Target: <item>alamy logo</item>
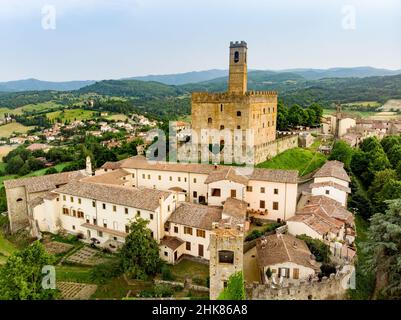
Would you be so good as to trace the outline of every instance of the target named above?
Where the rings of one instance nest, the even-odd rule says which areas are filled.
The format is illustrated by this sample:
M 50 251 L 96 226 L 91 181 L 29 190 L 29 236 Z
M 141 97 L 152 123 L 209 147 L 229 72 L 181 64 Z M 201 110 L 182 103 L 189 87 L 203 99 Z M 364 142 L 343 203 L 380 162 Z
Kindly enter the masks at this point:
M 56 274 L 55 267 L 51 265 L 45 265 L 42 269 L 42 274 L 44 275 L 42 279 L 42 288 L 45 289 L 56 289 Z
M 44 30 L 55 30 L 56 28 L 56 10 L 55 6 L 51 5 L 46 5 L 44 6 L 43 6 L 41 11 L 42 15 L 41 25 Z

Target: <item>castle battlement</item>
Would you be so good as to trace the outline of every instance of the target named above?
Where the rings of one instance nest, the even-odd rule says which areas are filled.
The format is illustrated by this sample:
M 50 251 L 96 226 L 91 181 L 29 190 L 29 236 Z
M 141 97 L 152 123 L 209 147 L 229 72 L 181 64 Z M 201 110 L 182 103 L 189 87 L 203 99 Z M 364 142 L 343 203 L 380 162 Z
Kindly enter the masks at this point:
M 234 41 L 236 42 L 231 41 L 230 44 L 230 48 L 236 48 L 245 47 L 245 48 L 247 47 L 247 43 L 244 41 Z
M 192 92 L 192 102 L 201 102 L 205 103 L 209 102 L 211 103 L 223 101 L 221 102 L 231 102 L 231 101 L 248 99 L 250 97 L 258 97 L 277 98 L 277 92 L 273 91 L 248 91 L 244 94 L 235 92 L 220 92 L 216 93 L 204 92 Z

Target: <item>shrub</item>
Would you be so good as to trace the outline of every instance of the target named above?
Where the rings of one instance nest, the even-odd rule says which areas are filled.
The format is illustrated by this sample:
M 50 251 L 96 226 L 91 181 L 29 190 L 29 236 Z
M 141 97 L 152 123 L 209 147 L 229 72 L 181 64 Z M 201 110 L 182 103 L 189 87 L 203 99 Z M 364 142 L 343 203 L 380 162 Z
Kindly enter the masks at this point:
M 173 281 L 175 278 L 171 271 L 170 267 L 165 264 L 164 264 L 161 269 L 161 272 L 162 280 L 169 281 Z
M 205 284 L 205 280 L 201 278 L 197 277 L 193 277 L 195 278 L 192 278 L 193 283 L 200 286 L 204 286 Z
M 147 298 L 158 297 L 158 298 L 163 297 L 169 297 L 173 296 L 174 292 L 173 288 L 167 285 L 163 285 L 157 284 L 151 289 L 142 290 L 139 294 L 139 297 Z
M 114 259 L 112 260 L 102 264 L 96 265 L 91 271 L 91 275 L 90 273 L 91 278 L 94 282 L 101 283 L 101 284 L 106 282 L 112 278 L 114 278 L 120 276 L 123 272 L 122 268 L 121 267 L 121 263 L 119 259 Z
M 297 238 L 304 241 L 313 255 L 315 256 L 316 260 L 316 261 L 326 263 L 330 262 L 330 251 L 329 246 L 324 243 L 320 240 L 318 239 L 314 239 L 304 234 L 302 235 L 298 235 Z
M 329 277 L 331 273 L 332 275 L 333 273 L 335 274 L 337 270 L 336 269 L 335 265 L 330 263 L 323 263 L 320 268 L 321 271 L 318 276 L 320 280 L 323 276 Z
M 50 168 L 49 168 L 45 171 L 45 175 L 53 174 L 58 173 L 57 169 L 53 167 Z

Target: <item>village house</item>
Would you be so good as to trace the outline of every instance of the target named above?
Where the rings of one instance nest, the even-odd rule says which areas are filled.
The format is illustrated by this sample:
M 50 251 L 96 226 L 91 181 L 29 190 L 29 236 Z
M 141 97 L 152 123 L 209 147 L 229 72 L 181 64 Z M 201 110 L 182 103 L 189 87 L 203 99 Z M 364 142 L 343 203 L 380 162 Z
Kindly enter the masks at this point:
M 46 152 L 52 147 L 46 144 L 34 143 L 30 145 L 29 145 L 26 149 L 32 152 L 40 150 L 44 150 L 42 151 Z
M 310 251 L 305 242 L 291 235 L 279 233 L 262 237 L 258 239 L 256 243 L 257 263 L 263 284 L 272 281 L 278 284 L 281 281 L 288 283 L 298 282 L 302 280 L 308 280 L 314 278 L 319 271 L 319 265 Z
M 24 142 L 28 139 L 21 137 L 11 137 L 9 140 L 10 144 L 21 144 L 26 143 Z

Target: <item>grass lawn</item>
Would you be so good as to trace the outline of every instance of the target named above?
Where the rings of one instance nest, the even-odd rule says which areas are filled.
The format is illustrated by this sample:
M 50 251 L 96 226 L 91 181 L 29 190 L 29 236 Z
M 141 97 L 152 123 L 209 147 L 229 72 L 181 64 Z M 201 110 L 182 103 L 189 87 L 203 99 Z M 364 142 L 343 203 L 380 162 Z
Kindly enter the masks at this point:
M 293 170 L 298 170 L 300 176 L 305 175 L 317 169 L 323 165 L 326 161 L 326 157 L 322 154 L 308 149 L 298 148 L 293 148 L 286 151 L 269 160 L 264 162 L 257 165 L 257 167 L 261 168 Z
M 57 111 L 47 113 L 47 118 L 51 120 L 53 120 L 57 118 L 59 118 L 63 121 L 65 121 L 84 120 L 94 118 L 94 116 L 95 112 L 90 110 L 78 109 L 65 109 L 67 110 Z
M 82 283 L 93 283 L 93 280 L 91 279 L 90 272 L 92 268 L 90 267 L 82 266 L 78 266 L 63 265 L 59 266 L 56 266 L 56 280 L 59 281 L 75 282 Z
M 190 277 L 193 279 L 201 279 L 204 283 L 201 285 L 206 285 L 206 280 L 209 276 L 209 266 L 205 264 L 195 262 L 187 259 L 182 259 L 178 264 L 174 265 L 169 265 L 171 271 L 174 276 L 176 281 L 183 282 L 186 278 Z
M 14 132 L 25 133 L 34 127 L 28 127 L 16 122 L 13 122 L 8 124 L 0 126 L 0 137 L 4 137 L 7 138 Z
M 8 255 L 9 256 L 16 251 L 17 251 L 17 249 L 11 242 L 4 238 L 3 234 L 0 231 L 0 265 L 5 263 L 7 259 Z
M 120 299 L 125 298 L 130 290 L 132 291 L 135 296 L 138 293 L 143 290 L 148 290 L 152 288 L 153 284 L 152 282 L 136 280 L 131 280 L 129 285 L 122 276 L 110 280 L 109 282 L 105 284 L 99 285 L 97 291 L 92 295 L 91 299 Z

